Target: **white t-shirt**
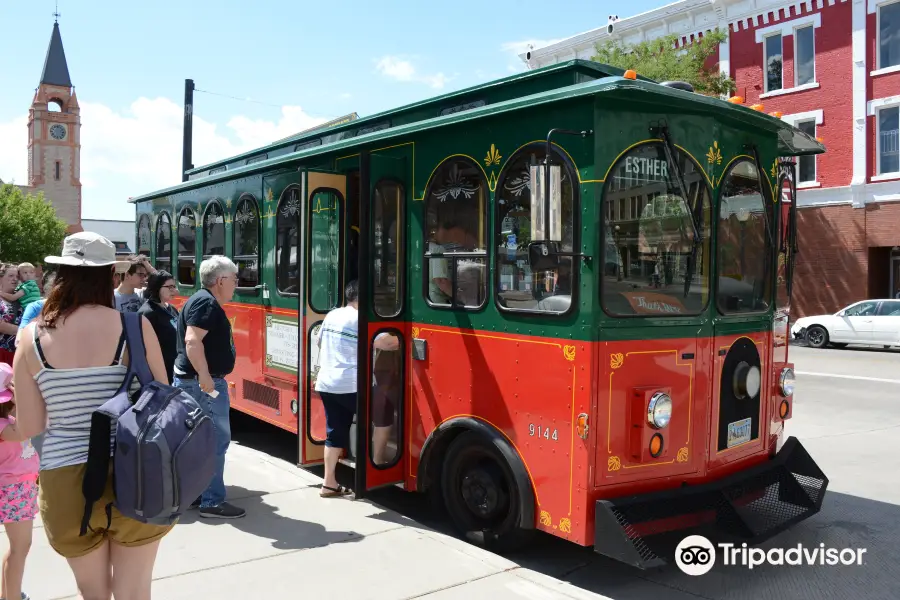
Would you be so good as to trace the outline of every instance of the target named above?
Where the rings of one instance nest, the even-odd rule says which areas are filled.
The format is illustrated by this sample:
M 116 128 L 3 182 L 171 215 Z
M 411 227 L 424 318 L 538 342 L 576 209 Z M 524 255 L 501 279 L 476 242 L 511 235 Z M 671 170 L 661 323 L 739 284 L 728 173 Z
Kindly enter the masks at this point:
M 357 353 L 358 331 L 358 309 L 348 306 L 330 311 L 326 316 L 320 329 L 319 370 L 315 387 L 316 391 L 338 394 L 348 394 L 357 392 Z

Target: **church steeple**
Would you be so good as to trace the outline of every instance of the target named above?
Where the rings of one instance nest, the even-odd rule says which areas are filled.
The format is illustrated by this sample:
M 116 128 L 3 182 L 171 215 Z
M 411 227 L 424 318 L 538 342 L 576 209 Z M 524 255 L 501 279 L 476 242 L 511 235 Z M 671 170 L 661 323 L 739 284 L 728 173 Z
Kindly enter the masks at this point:
M 59 29 L 58 22 L 54 22 L 50 43 L 48 47 L 40 83 L 44 84 L 68 87 L 72 87 L 60 33 Z

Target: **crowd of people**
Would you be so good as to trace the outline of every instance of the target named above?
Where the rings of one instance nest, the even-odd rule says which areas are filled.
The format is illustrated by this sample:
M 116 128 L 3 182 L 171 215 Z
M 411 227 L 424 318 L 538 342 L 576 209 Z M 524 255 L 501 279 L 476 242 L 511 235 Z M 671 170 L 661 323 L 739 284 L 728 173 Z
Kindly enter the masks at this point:
M 92 414 L 117 392 L 129 370 L 123 312 L 140 313 L 147 362 L 156 381 L 179 388 L 196 400 L 214 423 L 216 470 L 205 491 L 190 505 L 204 518 L 241 518 L 245 510 L 226 501 L 225 458 L 231 439 L 229 386 L 225 378 L 235 369 L 236 353 L 231 323 L 224 309 L 238 286 L 238 267 L 225 256 L 211 256 L 199 266 L 200 289 L 179 310 L 172 304 L 178 290 L 171 273 L 155 269 L 145 256 L 118 257 L 111 241 L 88 231 L 67 236 L 59 256 L 47 256 L 44 263 L 54 269 L 45 276 L 41 264 L 0 264 L 0 517 L 10 542 L 0 573 L 0 600 L 28 597 L 21 589 L 34 521 L 39 511 L 51 547 L 68 561 L 83 599 L 149 600 L 152 576 L 159 543 L 173 526 L 152 525 L 127 518 L 115 509 L 112 477 L 102 498 L 87 514 L 80 500 L 87 471 Z M 340 497 L 350 492 L 338 484 L 335 471 L 341 453 L 350 451 L 350 431 L 356 411 L 357 375 L 358 287 L 354 280 L 345 287 L 346 306 L 331 311 L 325 318 L 318 341 L 320 362 L 314 388 L 322 397 L 326 418 L 325 476 L 321 496 Z M 373 449 L 375 461 L 383 464 L 399 388 L 398 337 L 382 333 L 373 343 L 376 361 L 373 401 Z

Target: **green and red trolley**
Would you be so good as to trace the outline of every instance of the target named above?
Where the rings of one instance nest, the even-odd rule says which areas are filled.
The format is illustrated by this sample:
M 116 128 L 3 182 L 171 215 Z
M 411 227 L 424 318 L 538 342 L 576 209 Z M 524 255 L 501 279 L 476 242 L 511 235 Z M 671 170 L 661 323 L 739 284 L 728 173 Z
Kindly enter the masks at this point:
M 757 108 L 696 94 L 685 83 L 656 83 L 602 64 L 573 61 L 517 75 L 369 117 L 313 130 L 264 148 L 191 171 L 180 185 L 135 198 L 138 249 L 176 277 L 182 298 L 198 290 L 197 265 L 208 255 L 225 254 L 238 263 L 240 287 L 228 307 L 238 353 L 236 370 L 229 378 L 232 408 L 297 434 L 299 465 L 315 464 L 323 458 L 324 418 L 319 397 L 310 388 L 310 374 L 317 366 L 315 335 L 326 312 L 342 304 L 344 283 L 360 280 L 360 367 L 356 444 L 347 462 L 356 469 L 356 494 L 387 484 L 438 495 L 456 526 L 472 540 L 504 547 L 539 529 L 640 567 L 661 564 L 687 532 L 756 543 L 818 512 L 829 481 L 797 440 L 783 436 L 794 398 L 786 335 L 796 238 L 794 157 L 825 152 L 820 142 Z M 373 354 L 372 340 L 385 331 L 401 337 L 400 352 Z

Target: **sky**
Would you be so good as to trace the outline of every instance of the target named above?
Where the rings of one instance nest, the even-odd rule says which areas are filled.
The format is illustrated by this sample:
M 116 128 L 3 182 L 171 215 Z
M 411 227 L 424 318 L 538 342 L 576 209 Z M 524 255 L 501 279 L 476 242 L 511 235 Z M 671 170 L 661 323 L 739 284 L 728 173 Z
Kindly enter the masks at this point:
M 184 79 L 195 80 L 193 160 L 195 167 L 256 148 L 331 119 L 354 112 L 362 117 L 526 70 L 518 55 L 531 43 L 537 47 L 606 24 L 610 12 L 623 18 L 665 4 L 659 1 L 601 2 L 582 0 L 514 0 L 437 2 L 424 0 L 364 0 L 319 2 L 276 0 L 156 0 L 142 3 L 105 0 L 59 0 L 59 23 L 69 71 L 81 109 L 83 218 L 134 220 L 134 208 L 126 199 L 180 182 Z M 0 0 L 0 180 L 27 184 L 27 114 L 40 77 L 53 25 L 55 0 Z

